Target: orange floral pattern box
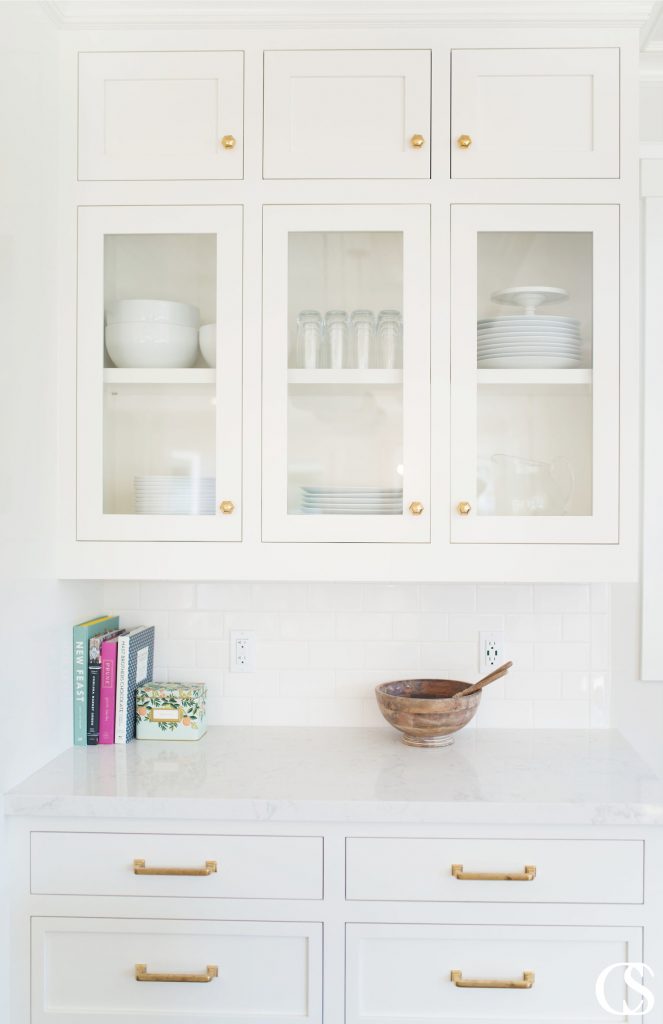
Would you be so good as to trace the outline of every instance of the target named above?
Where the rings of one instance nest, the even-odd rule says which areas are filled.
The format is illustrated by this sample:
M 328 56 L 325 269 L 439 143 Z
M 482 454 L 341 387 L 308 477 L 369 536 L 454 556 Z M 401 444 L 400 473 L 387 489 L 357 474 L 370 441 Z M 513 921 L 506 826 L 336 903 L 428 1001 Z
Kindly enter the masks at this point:
M 136 693 L 136 739 L 149 739 L 194 741 L 200 739 L 205 733 L 207 728 L 206 715 L 207 686 L 201 683 L 152 683 L 139 686 Z

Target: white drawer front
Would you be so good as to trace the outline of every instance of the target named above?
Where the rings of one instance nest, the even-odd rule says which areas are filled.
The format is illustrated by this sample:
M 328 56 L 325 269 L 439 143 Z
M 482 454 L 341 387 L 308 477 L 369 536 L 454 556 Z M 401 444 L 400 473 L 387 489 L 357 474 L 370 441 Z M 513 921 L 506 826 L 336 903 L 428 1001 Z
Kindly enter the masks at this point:
M 34 918 L 32 924 L 32 1024 L 58 1020 L 59 1024 L 74 1024 L 93 1019 L 98 1024 L 120 1020 L 125 1024 L 188 1024 L 195 1020 L 271 1024 L 276 1019 L 283 1024 L 321 1021 L 321 980 L 322 924 L 301 923 L 80 919 Z M 146 964 L 147 973 L 205 975 L 209 966 L 218 968 L 218 976 L 208 983 L 136 981 L 136 964 Z
M 269 51 L 265 53 L 264 178 L 430 178 L 430 114 L 431 54 L 425 50 L 374 50 L 319 50 Z
M 280 899 L 321 899 L 323 890 L 323 840 L 317 837 L 186 835 L 34 832 L 31 836 L 31 891 L 36 894 L 198 897 Z M 146 868 L 203 869 L 208 861 L 216 861 L 217 871 L 201 876 L 138 875 L 134 873 L 134 860 L 144 860 Z
M 243 176 L 243 53 L 237 51 L 221 52 L 99 52 L 81 53 L 79 59 L 79 177 L 84 180 L 237 179 Z M 228 136 L 235 140 L 228 149 Z
M 385 1024 L 419 1021 L 517 1022 L 558 1024 L 568 1020 L 580 1024 L 627 1020 L 621 1012 L 614 1015 L 601 1008 L 595 993 L 596 979 L 611 964 L 642 960 L 641 929 L 604 927 L 448 926 L 426 925 L 360 924 L 347 926 L 347 1024 L 370 1021 Z M 533 972 L 533 983 L 530 989 L 460 988 L 451 980 L 451 971 L 461 971 L 461 981 L 492 980 L 522 981 L 525 972 Z M 607 1002 L 618 1011 L 629 997 L 622 969 L 609 973 L 605 987 Z M 630 1005 L 637 1006 L 642 997 L 636 992 L 630 993 Z
M 512 839 L 507 840 L 457 839 L 434 839 L 348 838 L 346 846 L 347 870 L 347 898 L 351 900 L 461 901 L 468 902 L 643 903 L 643 845 L 641 841 L 548 840 Z M 454 865 L 462 866 L 462 874 L 487 873 L 525 875 L 525 867 L 535 867 L 535 875 L 531 880 L 467 879 L 456 877 L 452 872 Z

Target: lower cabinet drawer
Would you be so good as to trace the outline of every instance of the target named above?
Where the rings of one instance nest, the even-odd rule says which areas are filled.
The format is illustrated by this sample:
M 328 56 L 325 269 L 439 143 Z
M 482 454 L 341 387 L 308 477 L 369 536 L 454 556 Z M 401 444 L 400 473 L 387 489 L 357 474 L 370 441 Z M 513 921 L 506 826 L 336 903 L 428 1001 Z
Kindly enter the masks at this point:
M 323 839 L 318 837 L 282 836 L 253 836 L 43 832 L 31 832 L 31 890 L 33 894 L 63 895 L 168 896 L 258 899 L 323 899 Z
M 629 993 L 624 980 L 624 966 L 609 972 L 605 982 L 605 1000 L 610 1009 L 601 1007 L 596 995 L 596 983 L 602 971 L 610 965 L 642 960 L 642 932 L 639 928 L 617 927 L 464 926 L 371 924 L 347 925 L 347 1024 L 404 1024 L 416 1021 L 477 1022 L 551 1024 L 572 1020 L 576 1024 L 628 1020 L 620 1011 L 624 1004 L 637 1006 L 642 997 L 637 992 Z M 515 981 L 521 988 L 479 987 L 476 983 Z
M 32 1024 L 76 1024 L 94 1020 L 95 1024 L 189 1024 L 196 1020 L 229 1024 L 319 1024 L 322 1018 L 322 924 L 314 923 L 88 919 L 88 918 L 39 918 L 32 919 Z M 179 980 L 136 981 L 136 974 L 144 968 L 146 977 L 175 975 Z
M 382 838 L 348 838 L 346 842 L 347 883 L 346 895 L 349 900 L 454 901 L 470 902 L 577 903 L 636 904 L 643 902 L 643 842 L 636 840 L 492 839 Z

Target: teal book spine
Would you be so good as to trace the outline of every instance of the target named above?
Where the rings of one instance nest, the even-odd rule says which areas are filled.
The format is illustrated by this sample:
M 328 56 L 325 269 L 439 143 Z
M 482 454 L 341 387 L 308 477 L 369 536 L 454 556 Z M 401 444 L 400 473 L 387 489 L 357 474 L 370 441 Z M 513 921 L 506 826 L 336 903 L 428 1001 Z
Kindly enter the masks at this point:
M 88 711 L 87 706 L 89 641 L 91 637 L 119 627 L 119 617 L 105 615 L 74 626 L 73 631 L 73 741 L 75 746 L 87 746 L 87 731 Z

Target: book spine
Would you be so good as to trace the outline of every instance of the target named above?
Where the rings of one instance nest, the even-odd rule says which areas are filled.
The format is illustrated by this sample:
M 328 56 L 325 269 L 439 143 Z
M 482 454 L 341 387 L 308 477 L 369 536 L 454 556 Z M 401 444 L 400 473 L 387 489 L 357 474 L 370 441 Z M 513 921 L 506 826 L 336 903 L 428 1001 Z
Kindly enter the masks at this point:
M 117 645 L 117 668 L 116 691 L 115 726 L 115 743 L 127 743 L 126 735 L 127 729 L 126 723 L 127 705 L 129 636 L 119 638 Z
M 118 642 L 103 642 L 101 650 L 101 676 L 99 714 L 99 744 L 113 744 L 115 740 L 115 713 L 116 691 L 117 655 Z
M 73 734 L 74 746 L 87 746 L 87 704 L 88 648 L 88 633 L 85 627 L 75 626 L 73 632 Z
M 99 703 L 101 672 L 101 665 L 98 660 L 94 661 L 90 657 L 88 667 L 87 723 L 87 745 L 97 745 L 99 741 Z

